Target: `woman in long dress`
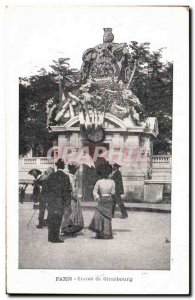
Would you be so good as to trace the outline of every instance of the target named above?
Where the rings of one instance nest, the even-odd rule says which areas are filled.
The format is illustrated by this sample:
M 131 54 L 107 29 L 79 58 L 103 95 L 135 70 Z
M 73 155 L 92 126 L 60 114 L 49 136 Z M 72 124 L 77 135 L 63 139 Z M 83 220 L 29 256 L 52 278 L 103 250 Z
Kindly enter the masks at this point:
M 112 216 L 112 210 L 113 200 L 112 200 L 115 193 L 115 183 L 111 178 L 110 180 L 109 176 L 112 171 L 112 167 L 108 164 L 106 164 L 101 166 L 100 173 L 102 179 L 98 180 L 95 185 L 94 187 L 93 194 L 95 200 L 98 201 L 98 205 L 97 205 L 95 213 L 89 226 L 89 230 L 90 230 L 96 233 L 96 238 L 101 239 L 109 239 L 113 238 L 112 233 L 112 222 L 111 224 Z
M 65 235 L 76 236 L 76 232 L 77 233 L 83 229 L 84 224 L 82 212 L 79 201 L 77 195 L 77 173 L 79 166 L 79 165 L 73 162 L 68 165 L 69 175 L 71 185 L 72 189 L 71 196 L 71 206 L 65 208 L 61 226 L 61 234 Z
M 42 189 L 40 194 L 39 209 L 39 218 L 38 216 L 39 223 L 36 227 L 40 229 L 46 224 L 44 218 L 46 207 L 47 207 L 48 195 L 47 189 L 48 187 L 47 181 L 50 175 L 54 173 L 54 168 L 50 167 L 49 167 L 39 179 L 38 182 L 41 187 L 42 185 Z

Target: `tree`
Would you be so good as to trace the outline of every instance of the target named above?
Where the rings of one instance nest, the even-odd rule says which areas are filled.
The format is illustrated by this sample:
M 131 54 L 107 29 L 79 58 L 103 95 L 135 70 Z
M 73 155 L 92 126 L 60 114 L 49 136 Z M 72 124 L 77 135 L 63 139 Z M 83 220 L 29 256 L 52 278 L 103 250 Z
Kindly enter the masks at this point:
M 62 82 L 62 86 L 65 92 L 74 87 L 78 82 L 78 71 L 74 69 L 70 69 L 68 62 L 68 59 L 59 59 L 59 61 L 52 61 L 55 63 L 51 66 L 54 72 L 48 72 L 43 68 L 40 70 L 38 75 L 30 76 L 30 78 L 20 78 L 19 89 L 19 130 L 20 134 L 19 143 L 19 155 L 25 155 L 31 148 L 33 151 L 33 156 L 45 156 L 49 148 L 53 145 L 53 141 L 56 137 L 54 133 L 53 134 L 48 132 L 47 123 L 46 104 L 49 99 L 53 98 L 57 104 L 59 101 L 59 84 L 57 79 L 56 81 L 56 76 L 63 78 Z
M 154 141 L 154 154 L 158 154 L 160 153 L 164 154 L 171 152 L 172 130 L 172 110 L 173 88 L 173 64 L 169 62 L 164 64 L 161 60 L 163 48 L 158 50 L 154 52 L 150 52 L 149 43 L 143 43 L 139 45 L 137 42 L 131 42 L 129 46 L 131 54 L 128 62 L 131 70 L 136 61 L 137 65 L 131 86 L 131 89 L 140 100 L 148 117 L 157 117 L 159 126 L 159 133 L 158 137 Z
M 48 132 L 46 124 L 46 103 L 51 97 L 55 97 L 57 100 L 58 86 L 53 80 L 51 74 L 47 74 L 43 75 L 31 76 L 28 81 L 24 84 L 20 83 L 19 88 L 20 110 L 19 121 L 20 143 L 19 153 L 23 155 L 27 153 L 31 148 L 33 151 L 33 156 L 43 156 L 45 151 L 52 145 L 51 135 Z
M 28 119 L 28 103 L 27 98 L 28 100 L 27 93 L 27 88 L 25 80 L 23 80 L 22 83 L 19 83 L 19 154 L 22 155 L 23 155 L 30 151 L 31 146 L 28 140 L 27 128 L 26 124 Z
M 58 61 L 54 60 L 53 61 L 54 64 L 49 66 L 51 67 L 53 71 L 52 74 L 54 79 L 60 86 L 65 94 L 69 92 L 78 87 L 80 77 L 79 76 L 79 71 L 76 69 L 70 68 L 70 66 L 68 62 L 69 60 L 69 58 L 59 58 Z

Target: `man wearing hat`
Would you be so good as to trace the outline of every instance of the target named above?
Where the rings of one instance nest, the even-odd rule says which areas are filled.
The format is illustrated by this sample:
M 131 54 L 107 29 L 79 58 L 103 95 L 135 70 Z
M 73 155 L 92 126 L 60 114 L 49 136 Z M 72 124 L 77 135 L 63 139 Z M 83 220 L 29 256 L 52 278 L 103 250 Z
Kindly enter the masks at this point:
M 121 167 L 118 163 L 114 163 L 113 166 L 113 170 L 110 176 L 110 178 L 114 180 L 115 184 L 115 196 L 113 200 L 113 205 L 112 216 L 114 217 L 116 205 L 117 203 L 120 209 L 122 214 L 122 218 L 127 218 L 128 216 L 127 211 L 123 202 L 121 195 L 124 194 L 124 189 L 123 184 L 122 177 L 121 173 L 119 169 Z
M 64 162 L 61 158 L 56 162 L 57 170 L 57 171 L 49 176 L 48 181 L 48 241 L 54 243 L 59 243 L 63 242 L 63 241 L 59 239 L 60 229 L 64 208 L 71 205 L 71 186 L 69 176 L 64 173 L 63 171 L 65 166 Z

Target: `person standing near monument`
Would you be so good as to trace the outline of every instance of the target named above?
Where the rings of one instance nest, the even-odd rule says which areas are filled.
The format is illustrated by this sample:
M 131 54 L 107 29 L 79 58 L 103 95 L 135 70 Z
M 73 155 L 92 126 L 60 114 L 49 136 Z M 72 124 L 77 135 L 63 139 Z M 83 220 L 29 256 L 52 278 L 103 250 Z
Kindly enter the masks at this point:
M 116 206 L 117 203 L 120 209 L 122 214 L 122 218 L 127 218 L 128 216 L 126 208 L 121 197 L 122 194 L 124 194 L 124 189 L 123 184 L 122 177 L 121 173 L 119 169 L 121 167 L 119 164 L 115 163 L 113 165 L 113 170 L 110 176 L 111 179 L 114 180 L 115 184 L 115 196 L 113 200 L 112 217 L 114 217 Z
M 69 176 L 72 190 L 71 193 L 71 206 L 67 207 L 65 207 L 61 226 L 61 234 L 64 235 L 68 235 L 76 238 L 76 234 L 80 231 L 81 231 L 84 225 L 83 215 L 82 212 L 80 204 L 78 199 L 77 192 L 78 184 L 77 177 L 77 173 L 79 168 L 79 164 L 75 162 L 72 162 L 68 164 Z
M 54 243 L 62 243 L 63 241 L 59 238 L 61 222 L 62 222 L 62 218 L 64 210 L 64 207 L 72 205 L 71 204 L 71 186 L 69 176 L 65 174 L 63 170 L 65 166 L 64 162 L 61 158 L 56 162 L 57 170 L 57 171 L 49 176 L 47 184 L 48 184 L 48 241 Z
M 28 185 L 29 184 L 23 184 L 23 185 L 19 187 L 19 202 L 22 203 L 24 202 L 25 196 L 25 192 Z
M 35 178 L 32 184 L 33 188 L 32 198 L 33 202 L 33 208 L 36 209 L 36 206 L 39 201 L 40 195 L 41 190 L 39 182 L 39 178 L 38 176 L 36 177 Z
M 44 218 L 46 208 L 48 199 L 48 190 L 47 192 L 48 185 L 47 181 L 50 175 L 54 173 L 54 169 L 51 167 L 49 167 L 39 179 L 39 183 L 42 187 L 40 195 L 39 208 L 39 218 L 38 216 L 39 223 L 36 227 L 40 229 L 42 229 L 45 224 L 44 221 L 45 221 Z
M 100 165 L 98 169 L 97 167 L 97 172 L 101 177 L 101 179 L 96 182 L 93 192 L 94 200 L 98 202 L 94 215 L 92 219 L 88 228 L 90 230 L 96 233 L 96 238 L 99 239 L 111 239 L 113 238 L 112 231 L 112 215 L 113 199 L 115 192 L 115 183 L 111 178 L 110 180 L 109 176 L 112 170 L 111 164 L 110 166 L 109 163 L 107 163 Z

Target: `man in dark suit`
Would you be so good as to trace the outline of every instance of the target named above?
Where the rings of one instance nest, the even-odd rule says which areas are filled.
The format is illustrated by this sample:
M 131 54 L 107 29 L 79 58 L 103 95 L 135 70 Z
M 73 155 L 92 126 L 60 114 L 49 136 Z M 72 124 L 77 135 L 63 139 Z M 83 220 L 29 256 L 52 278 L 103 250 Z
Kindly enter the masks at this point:
M 112 216 L 114 217 L 116 205 L 117 203 L 120 209 L 122 214 L 122 218 L 127 218 L 128 216 L 127 211 L 123 202 L 121 195 L 124 194 L 124 189 L 123 184 L 122 177 L 121 173 L 119 169 L 122 166 L 118 165 L 120 164 L 114 163 L 113 168 L 113 170 L 110 176 L 111 179 L 114 180 L 115 184 L 115 196 L 113 200 L 113 205 Z
M 65 205 L 66 206 L 70 206 L 71 204 L 71 186 L 69 176 L 67 175 L 63 172 L 65 165 L 63 160 L 59 158 L 56 164 L 57 168 L 57 171 L 49 176 L 47 183 L 48 187 L 48 241 L 54 243 L 59 243 L 63 242 L 63 241 L 59 239 L 60 228 L 62 220 Z

